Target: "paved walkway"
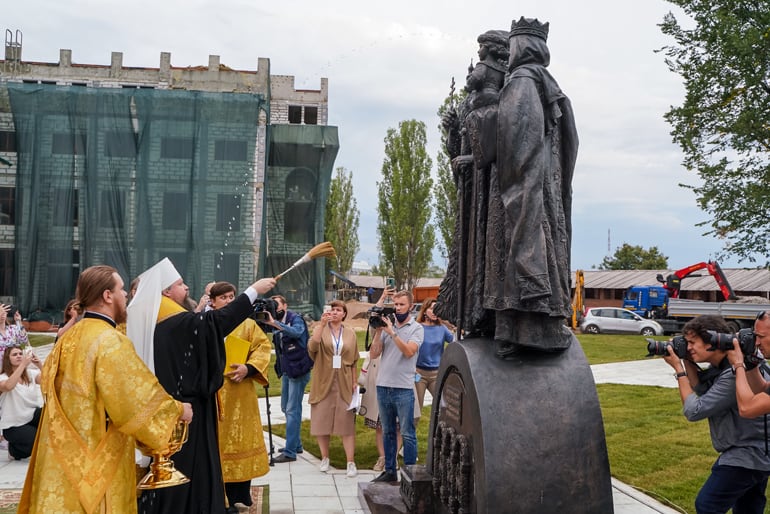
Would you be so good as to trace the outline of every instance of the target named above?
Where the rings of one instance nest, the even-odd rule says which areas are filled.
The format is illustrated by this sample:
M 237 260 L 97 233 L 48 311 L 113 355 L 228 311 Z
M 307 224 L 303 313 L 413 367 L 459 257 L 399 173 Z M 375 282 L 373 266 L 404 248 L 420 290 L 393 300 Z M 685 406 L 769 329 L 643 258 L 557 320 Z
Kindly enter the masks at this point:
M 368 482 L 379 473 L 361 468 L 374 463 L 359 463 L 359 472 L 357 478 L 347 478 L 345 470 L 330 469 L 328 473 L 318 471 L 319 459 L 306 452 L 298 456 L 297 462 L 275 464 L 265 476 L 252 480 L 255 485 L 270 484 L 270 512 L 278 514 L 355 514 L 368 512 L 358 498 L 358 482 Z M 613 383 L 675 387 L 668 365 L 661 358 L 623 363 L 596 365 L 591 367 L 597 383 Z M 612 479 L 614 514 L 676 514 L 679 512 L 669 508 L 623 483 Z M 17 489 L 22 487 L 27 469 L 27 461 L 10 461 L 0 457 L 0 489 Z M 285 424 L 278 398 L 274 398 L 270 403 L 272 424 Z M 43 360 L 50 350 L 49 346 L 36 349 L 39 357 Z M 283 439 L 273 436 L 275 450 L 285 445 Z M 302 417 L 309 418 L 309 407 L 306 394 Z M 263 421 L 267 419 L 264 399 L 260 399 Z M 431 401 L 430 395 L 426 394 L 426 403 Z

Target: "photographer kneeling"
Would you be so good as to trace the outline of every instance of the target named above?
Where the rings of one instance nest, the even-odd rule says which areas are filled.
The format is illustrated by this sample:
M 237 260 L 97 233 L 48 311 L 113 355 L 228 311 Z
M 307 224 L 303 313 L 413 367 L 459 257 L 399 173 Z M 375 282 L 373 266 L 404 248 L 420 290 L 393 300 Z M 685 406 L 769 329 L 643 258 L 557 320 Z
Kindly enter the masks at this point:
M 711 474 L 697 495 L 695 505 L 697 514 L 724 513 L 732 508 L 734 513 L 763 513 L 766 501 L 765 492 L 770 471 L 770 456 L 767 451 L 763 418 L 742 418 L 738 411 L 735 390 L 735 376 L 727 358 L 727 350 L 732 346 L 732 337 L 724 337 L 730 330 L 720 316 L 704 315 L 689 321 L 683 328 L 683 337 L 686 342 L 686 351 L 681 344 L 669 345 L 664 359 L 674 369 L 683 407 L 683 413 L 689 421 L 708 419 L 713 448 L 721 454 L 711 469 Z M 710 367 L 702 370 L 696 363 L 709 363 Z M 726 339 L 730 341 L 729 346 L 723 343 Z
M 740 414 L 745 417 L 753 417 L 770 413 L 770 382 L 763 377 L 758 366 L 763 360 L 753 352 L 746 355 L 740 348 L 734 348 L 726 353 L 735 373 L 737 403 Z M 761 311 L 756 317 L 752 334 L 754 343 L 764 355 L 770 355 L 770 315 L 765 311 Z

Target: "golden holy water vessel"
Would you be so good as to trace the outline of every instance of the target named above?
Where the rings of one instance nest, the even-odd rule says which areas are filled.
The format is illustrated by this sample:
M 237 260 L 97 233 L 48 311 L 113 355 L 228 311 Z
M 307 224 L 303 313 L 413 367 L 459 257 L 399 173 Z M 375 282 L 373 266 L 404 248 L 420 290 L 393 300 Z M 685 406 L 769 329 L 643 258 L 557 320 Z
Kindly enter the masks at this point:
M 176 425 L 169 440 L 168 445 L 164 448 L 159 450 L 155 450 L 148 447 L 137 441 L 137 446 L 143 454 L 152 458 L 149 471 L 141 480 L 136 487 L 141 490 L 165 488 L 183 484 L 191 481 L 182 472 L 176 469 L 173 462 L 170 457 L 177 452 L 188 439 L 188 423 L 180 420 Z

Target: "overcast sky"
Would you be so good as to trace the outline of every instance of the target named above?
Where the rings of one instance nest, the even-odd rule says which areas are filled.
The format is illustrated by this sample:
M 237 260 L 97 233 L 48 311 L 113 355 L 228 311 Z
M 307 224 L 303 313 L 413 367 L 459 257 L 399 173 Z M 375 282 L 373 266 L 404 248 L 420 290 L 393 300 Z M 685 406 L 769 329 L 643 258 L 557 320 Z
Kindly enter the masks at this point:
M 439 141 L 437 110 L 448 93 L 452 76 L 461 87 L 470 59 L 477 60 L 477 35 L 489 29 L 510 29 L 511 21 L 523 15 L 550 22 L 551 72 L 572 101 L 581 144 L 574 179 L 572 267 L 590 269 L 624 243 L 659 248 L 674 269 L 717 256 L 723 244 L 702 234 L 705 229 L 694 226 L 707 218 L 696 206 L 693 194 L 678 184 L 695 184 L 698 177 L 681 167 L 682 154 L 671 140 L 663 114 L 684 96 L 680 78 L 666 69 L 662 55 L 653 51 L 668 43 L 657 25 L 670 10 L 683 21 L 683 14 L 673 4 L 660 0 L 521 0 L 517 2 L 438 0 L 373 2 L 288 0 L 261 3 L 253 0 L 176 0 L 117 2 L 113 0 L 27 0 L 23 2 L 4 2 L 1 28 L 23 31 L 22 60 L 57 62 L 60 48 L 72 49 L 72 62 L 110 65 L 110 51 L 123 51 L 123 66 L 158 67 L 160 51 L 171 52 L 172 66 L 208 65 L 208 54 L 220 55 L 221 63 L 236 69 L 256 70 L 258 57 L 270 58 L 272 74 L 295 75 L 297 88 L 319 89 L 321 76 L 330 79 L 329 124 L 338 126 L 341 146 L 335 165 L 350 169 L 361 215 L 359 259 L 377 263 L 376 184 L 380 177 L 386 131 L 406 118 L 424 121 L 428 128 L 429 152 L 435 162 Z M 754 266 L 728 256 L 720 259 L 723 267 Z

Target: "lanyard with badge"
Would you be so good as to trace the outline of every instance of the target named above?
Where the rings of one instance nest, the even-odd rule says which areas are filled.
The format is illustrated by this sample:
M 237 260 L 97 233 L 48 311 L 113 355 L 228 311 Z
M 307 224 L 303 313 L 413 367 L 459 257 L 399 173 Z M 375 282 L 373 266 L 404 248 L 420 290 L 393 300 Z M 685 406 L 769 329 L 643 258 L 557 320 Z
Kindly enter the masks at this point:
M 343 326 L 340 327 L 337 337 L 335 337 L 331 324 L 329 327 L 333 342 L 333 347 L 334 353 L 333 357 L 332 364 L 333 369 L 337 369 L 341 368 L 342 364 L 341 355 L 341 350 Z

